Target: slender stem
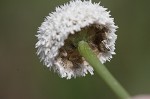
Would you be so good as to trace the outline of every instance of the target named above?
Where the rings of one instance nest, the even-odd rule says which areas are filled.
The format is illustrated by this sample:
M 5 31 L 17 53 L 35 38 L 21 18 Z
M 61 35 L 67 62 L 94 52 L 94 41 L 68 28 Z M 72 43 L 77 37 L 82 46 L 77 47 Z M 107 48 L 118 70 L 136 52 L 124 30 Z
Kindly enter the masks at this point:
M 78 48 L 79 52 L 86 60 L 95 70 L 103 79 L 115 93 L 120 99 L 129 99 L 130 96 L 129 95 L 126 91 L 119 83 L 112 75 L 107 69 L 99 60 L 97 57 L 92 51 L 90 47 L 87 42 L 83 41 L 80 41 L 78 44 Z

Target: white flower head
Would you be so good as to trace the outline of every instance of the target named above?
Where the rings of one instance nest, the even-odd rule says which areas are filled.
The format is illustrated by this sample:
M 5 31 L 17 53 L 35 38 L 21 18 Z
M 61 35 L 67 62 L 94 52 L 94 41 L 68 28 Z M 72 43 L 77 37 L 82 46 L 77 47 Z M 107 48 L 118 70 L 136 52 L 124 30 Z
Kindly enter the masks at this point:
M 87 41 L 92 49 L 95 53 L 101 62 L 104 63 L 112 58 L 112 55 L 116 53 L 114 52 L 115 48 L 115 43 L 117 36 L 115 33 L 117 28 L 114 23 L 114 19 L 110 17 L 110 15 L 106 8 L 100 6 L 100 3 L 92 3 L 91 0 L 89 1 L 74 0 L 62 6 L 56 8 L 56 11 L 49 14 L 50 15 L 45 18 L 45 20 L 40 27 L 39 27 L 37 36 L 38 40 L 36 44 L 37 52 L 37 54 L 47 67 L 51 68 L 61 76 L 62 78 L 65 77 L 68 79 L 79 76 L 84 76 L 89 72 L 92 76 L 93 74 L 93 69 L 85 60 L 79 53 L 76 47 L 76 46 L 77 45 L 72 43 L 75 42 L 76 38 L 80 39 L 84 36 L 89 41 Z

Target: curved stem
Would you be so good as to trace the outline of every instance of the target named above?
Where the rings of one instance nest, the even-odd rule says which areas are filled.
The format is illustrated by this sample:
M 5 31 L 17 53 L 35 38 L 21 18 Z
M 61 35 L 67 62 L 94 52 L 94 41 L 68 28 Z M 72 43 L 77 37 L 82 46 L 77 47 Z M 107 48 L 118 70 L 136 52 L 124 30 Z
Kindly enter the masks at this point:
M 95 70 L 103 79 L 109 86 L 120 99 L 128 99 L 130 97 L 128 93 L 126 91 L 119 83 L 112 75 L 105 66 L 101 63 L 97 57 L 93 52 L 88 44 L 89 43 L 87 43 L 84 41 L 80 41 L 78 44 L 78 48 L 79 52 L 86 60 Z

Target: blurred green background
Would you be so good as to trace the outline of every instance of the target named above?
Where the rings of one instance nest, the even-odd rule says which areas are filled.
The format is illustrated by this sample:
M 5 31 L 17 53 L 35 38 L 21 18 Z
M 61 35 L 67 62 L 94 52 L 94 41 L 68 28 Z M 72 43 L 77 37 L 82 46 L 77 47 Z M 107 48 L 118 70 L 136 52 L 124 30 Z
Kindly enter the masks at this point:
M 0 99 L 118 99 L 114 94 L 104 82 L 102 79 L 98 77 L 96 72 L 94 76 L 88 75 L 85 77 L 68 80 L 62 79 L 56 74 L 49 70 L 44 66 L 40 62 L 36 54 L 36 50 L 34 47 L 37 40 L 35 36 L 37 29 L 41 24 L 50 11 L 54 11 L 55 7 L 70 0 L 0 0 Z M 117 30 L 118 39 L 116 43 L 116 51 L 117 55 L 115 55 L 111 62 L 107 62 L 106 65 L 107 67 L 112 73 L 129 92 L 131 95 L 144 94 L 150 94 L 150 57 L 149 59 L 150 51 L 150 27 L 149 29 L 150 23 L 150 1 L 148 0 L 101 0 L 101 4 L 111 10 L 111 13 L 114 18 L 116 23 L 119 27 L 118 32 Z M 92 0 L 96 2 L 99 2 L 99 0 Z

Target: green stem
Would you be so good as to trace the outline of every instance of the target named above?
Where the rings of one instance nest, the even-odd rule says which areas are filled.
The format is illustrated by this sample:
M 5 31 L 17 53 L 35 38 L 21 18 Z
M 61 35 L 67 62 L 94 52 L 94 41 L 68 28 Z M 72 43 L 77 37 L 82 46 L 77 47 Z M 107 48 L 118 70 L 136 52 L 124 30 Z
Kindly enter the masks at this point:
M 86 60 L 95 70 L 103 79 L 115 93 L 120 99 L 128 99 L 130 97 L 128 93 L 126 91 L 119 83 L 112 75 L 107 69 L 99 60 L 95 54 L 93 52 L 87 42 L 83 41 L 80 41 L 78 44 L 78 48 L 79 52 Z

